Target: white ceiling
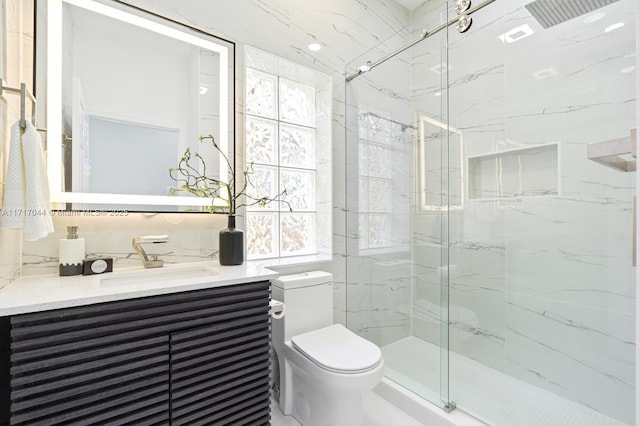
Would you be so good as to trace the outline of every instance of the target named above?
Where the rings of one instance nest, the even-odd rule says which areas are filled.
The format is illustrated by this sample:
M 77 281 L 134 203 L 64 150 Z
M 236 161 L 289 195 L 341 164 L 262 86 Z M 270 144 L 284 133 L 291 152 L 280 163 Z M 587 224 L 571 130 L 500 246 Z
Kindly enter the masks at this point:
M 398 3 L 406 8 L 411 11 L 412 10 L 426 2 L 424 1 L 426 0 L 394 0 Z

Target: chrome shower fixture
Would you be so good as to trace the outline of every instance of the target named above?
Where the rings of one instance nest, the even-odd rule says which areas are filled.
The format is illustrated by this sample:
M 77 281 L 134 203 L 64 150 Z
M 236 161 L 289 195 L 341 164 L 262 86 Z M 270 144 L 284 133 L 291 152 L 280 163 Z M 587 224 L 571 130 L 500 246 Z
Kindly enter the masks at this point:
M 536 0 L 524 6 L 530 13 L 540 24 L 543 28 L 547 29 L 551 27 L 567 21 L 576 17 L 586 14 L 603 7 L 619 1 L 620 0 Z

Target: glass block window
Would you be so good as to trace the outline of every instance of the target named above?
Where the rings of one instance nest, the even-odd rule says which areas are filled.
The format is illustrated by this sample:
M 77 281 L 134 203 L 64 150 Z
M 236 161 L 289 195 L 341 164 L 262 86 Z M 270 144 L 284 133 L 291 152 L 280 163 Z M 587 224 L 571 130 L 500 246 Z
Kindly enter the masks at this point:
M 288 62 L 267 53 L 251 48 L 246 57 L 246 75 L 245 160 L 255 171 L 250 177 L 253 187 L 253 194 L 259 196 L 274 195 L 286 190 L 285 202 L 247 208 L 246 218 L 247 256 L 249 260 L 319 254 L 319 239 L 324 238 L 318 227 L 328 222 L 323 215 L 330 217 L 330 200 L 326 202 L 326 191 L 320 191 L 317 186 L 319 180 L 326 181 L 327 172 L 319 169 L 319 155 L 330 159 L 330 120 L 322 130 L 322 116 L 331 117 L 327 107 L 331 100 L 319 101 L 318 88 L 314 84 L 316 77 L 308 78 L 316 72 Z M 323 146 L 318 143 L 319 132 L 326 134 Z M 318 211 L 320 203 L 326 211 Z M 330 164 L 327 168 L 330 177 Z
M 364 250 L 369 249 L 390 248 L 393 244 L 391 239 L 393 211 L 392 207 L 393 159 L 396 154 L 393 150 L 393 145 L 398 136 L 391 120 L 370 112 L 359 113 L 359 159 L 358 163 L 359 185 L 359 249 Z

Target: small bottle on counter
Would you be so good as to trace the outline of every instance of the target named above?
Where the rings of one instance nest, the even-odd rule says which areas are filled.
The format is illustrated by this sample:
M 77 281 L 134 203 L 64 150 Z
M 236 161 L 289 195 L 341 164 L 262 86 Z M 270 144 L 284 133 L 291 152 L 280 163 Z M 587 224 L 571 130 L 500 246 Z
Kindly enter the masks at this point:
M 82 264 L 85 257 L 85 239 L 78 237 L 78 226 L 67 226 L 67 239 L 59 239 L 59 276 L 65 276 L 78 275 L 82 274 L 83 270 Z

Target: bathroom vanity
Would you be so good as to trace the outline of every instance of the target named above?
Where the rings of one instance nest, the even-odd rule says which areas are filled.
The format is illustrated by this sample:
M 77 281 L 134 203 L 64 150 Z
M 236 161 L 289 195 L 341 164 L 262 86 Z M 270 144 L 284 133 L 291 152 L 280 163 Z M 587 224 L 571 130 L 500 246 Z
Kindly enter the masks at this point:
M 191 425 L 203 424 L 269 424 L 270 317 L 269 312 L 270 287 L 269 280 L 278 274 L 248 265 L 229 267 L 200 266 L 168 268 L 161 271 L 133 271 L 86 277 L 23 277 L 0 292 L 0 425 L 80 424 Z

